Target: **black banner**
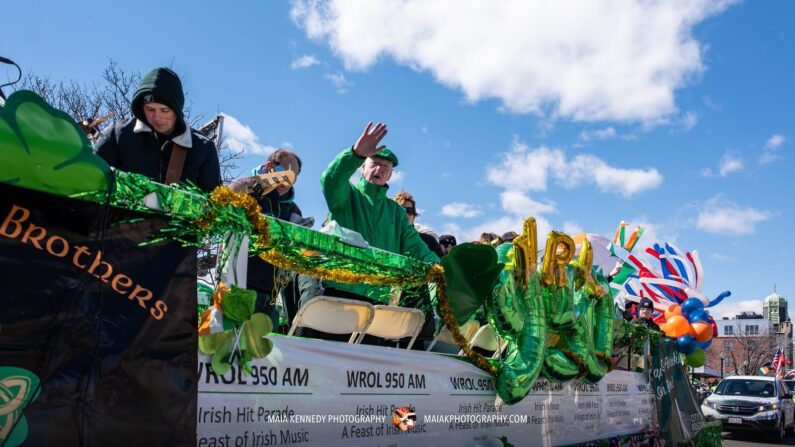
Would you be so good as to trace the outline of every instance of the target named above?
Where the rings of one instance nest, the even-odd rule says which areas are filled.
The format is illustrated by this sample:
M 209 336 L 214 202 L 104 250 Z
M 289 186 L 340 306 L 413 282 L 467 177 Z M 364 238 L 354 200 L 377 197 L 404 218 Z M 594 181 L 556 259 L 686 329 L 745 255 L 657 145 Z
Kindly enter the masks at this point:
M 666 440 L 667 445 L 677 445 L 690 442 L 704 426 L 704 418 L 682 362 L 681 356 L 675 349 L 676 341 L 670 338 L 660 336 L 651 338 L 650 344 L 651 368 L 650 372 L 651 378 L 650 382 L 654 388 L 660 432 L 660 438 Z
M 96 446 L 119 445 L 195 445 L 197 381 L 196 290 L 196 251 L 172 243 L 141 247 L 137 244 L 149 240 L 165 223 L 159 218 L 0 184 L 0 297 L 0 386 L 3 392 L 0 403 L 7 411 L 0 415 L 0 445 L 73 445 Z

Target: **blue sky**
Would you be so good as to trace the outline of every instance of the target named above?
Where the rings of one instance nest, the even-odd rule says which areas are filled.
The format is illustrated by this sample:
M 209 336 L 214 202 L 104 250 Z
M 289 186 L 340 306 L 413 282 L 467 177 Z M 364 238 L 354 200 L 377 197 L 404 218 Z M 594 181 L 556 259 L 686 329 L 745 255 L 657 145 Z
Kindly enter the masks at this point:
M 743 2 L 719 1 L 524 2 L 372 1 L 235 2 L 228 5 L 206 2 L 139 2 L 124 8 L 105 2 L 15 2 L 5 6 L 0 54 L 18 62 L 27 72 L 85 82 L 96 81 L 111 58 L 124 69 L 144 72 L 156 66 L 170 66 L 181 75 L 194 111 L 209 117 L 220 111 L 227 114 L 227 140 L 246 155 L 241 165 L 248 171 L 277 146 L 290 146 L 304 159 L 304 170 L 296 186 L 298 205 L 320 223 L 326 211 L 318 182 L 320 174 L 337 153 L 354 142 L 369 119 L 387 122 L 390 131 L 385 141 L 401 158 L 397 176 L 390 182 L 392 195 L 402 188 L 413 192 L 423 214 L 419 221 L 442 233 L 453 232 L 462 240 L 472 240 L 482 231 L 519 230 L 522 219 L 531 214 L 539 220 L 539 235 L 553 229 L 611 235 L 621 220 L 647 226 L 647 242 L 661 239 L 700 253 L 705 272 L 704 292 L 711 297 L 727 289 L 734 293 L 715 314 L 757 309 L 776 283 L 778 292 L 795 301 L 792 242 L 793 199 L 795 72 L 795 3 L 788 1 Z M 7 79 L 13 71 L 0 69 L 0 78 Z

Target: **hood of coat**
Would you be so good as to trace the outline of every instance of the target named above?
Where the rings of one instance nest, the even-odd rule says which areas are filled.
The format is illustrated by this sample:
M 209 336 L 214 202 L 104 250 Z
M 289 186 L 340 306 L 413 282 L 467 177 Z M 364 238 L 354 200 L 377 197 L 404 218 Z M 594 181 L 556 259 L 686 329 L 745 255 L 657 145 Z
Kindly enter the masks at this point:
M 171 139 L 174 143 L 189 149 L 192 147 L 192 142 L 191 129 L 187 128 L 180 134 L 172 137 Z M 133 130 L 135 134 L 136 133 L 141 133 L 150 132 L 154 133 L 154 130 L 145 123 L 146 122 L 136 118 L 136 122 Z
M 147 120 L 143 110 L 145 102 L 150 101 L 163 104 L 167 106 L 173 110 L 177 116 L 177 126 L 174 133 L 182 133 L 183 129 L 188 127 L 184 121 L 183 109 L 184 105 L 184 94 L 182 84 L 180 79 L 175 72 L 168 68 L 162 67 L 153 70 L 144 75 L 141 80 L 140 84 L 133 97 L 131 106 L 133 114 L 138 120 L 147 123 Z

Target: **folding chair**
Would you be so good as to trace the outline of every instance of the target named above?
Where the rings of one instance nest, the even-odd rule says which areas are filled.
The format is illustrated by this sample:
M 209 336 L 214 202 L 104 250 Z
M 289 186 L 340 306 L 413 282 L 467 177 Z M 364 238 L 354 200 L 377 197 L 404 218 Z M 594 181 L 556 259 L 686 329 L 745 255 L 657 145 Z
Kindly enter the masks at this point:
M 374 314 L 373 306 L 369 303 L 355 300 L 320 295 L 313 298 L 299 308 L 287 335 L 292 336 L 298 327 L 307 327 L 324 332 L 335 334 L 351 334 L 348 343 L 353 343 L 361 332 L 366 330 L 373 318 Z
M 418 309 L 399 307 L 395 306 L 375 305 L 373 318 L 370 324 L 360 335 L 356 343 L 361 343 L 366 335 L 371 335 L 387 339 L 399 339 L 407 337 L 412 337 L 406 349 L 411 349 L 422 328 L 425 318 L 424 313 Z
M 456 345 L 451 332 L 447 328 L 446 326 L 442 326 L 442 328 L 425 351 L 431 351 L 438 341 L 452 345 Z M 467 342 L 471 341 L 481 324 L 476 320 L 469 320 L 463 325 L 459 327 L 459 330 Z
M 488 351 L 494 351 L 492 358 L 498 358 L 507 346 L 507 340 L 502 340 L 490 325 L 484 325 L 479 328 L 470 342 L 470 347 L 476 347 Z M 460 350 L 459 355 L 464 355 L 464 351 Z

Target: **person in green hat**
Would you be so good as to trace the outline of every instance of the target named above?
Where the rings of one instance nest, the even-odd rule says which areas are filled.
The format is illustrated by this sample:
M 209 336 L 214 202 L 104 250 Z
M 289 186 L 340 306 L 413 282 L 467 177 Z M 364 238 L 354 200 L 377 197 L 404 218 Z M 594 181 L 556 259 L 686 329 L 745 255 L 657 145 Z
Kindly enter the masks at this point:
M 439 258 L 425 244 L 416 230 L 409 222 L 405 209 L 395 201 L 387 197 L 388 183 L 398 162 L 397 156 L 385 146 L 378 146 L 387 133 L 386 124 L 369 122 L 354 145 L 344 150 L 334 159 L 321 176 L 321 186 L 329 211 L 329 219 L 345 228 L 358 232 L 371 246 L 418 259 L 426 262 L 439 263 Z M 390 287 L 380 287 L 361 284 L 346 284 L 324 281 L 325 294 L 361 299 L 375 303 L 387 303 L 390 297 Z M 349 179 L 360 167 L 362 172 L 361 178 L 354 184 Z
M 189 181 L 208 193 L 221 183 L 220 169 L 217 151 L 214 143 L 190 127 L 185 121 L 183 112 L 184 98 L 182 84 L 177 74 L 170 69 L 161 67 L 150 71 L 142 77 L 140 85 L 133 97 L 131 105 L 133 118 L 118 121 L 107 128 L 94 147 L 95 152 L 115 168 L 144 175 L 157 182 L 170 183 Z

